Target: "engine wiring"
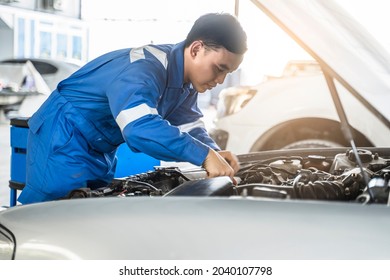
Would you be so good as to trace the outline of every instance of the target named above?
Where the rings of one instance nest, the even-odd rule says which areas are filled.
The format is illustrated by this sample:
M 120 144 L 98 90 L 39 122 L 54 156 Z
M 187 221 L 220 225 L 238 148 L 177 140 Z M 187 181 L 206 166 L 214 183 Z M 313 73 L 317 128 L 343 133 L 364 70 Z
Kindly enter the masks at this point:
M 239 184 L 235 185 L 229 180 L 220 181 L 216 178 L 201 178 L 191 179 L 177 168 L 171 168 L 159 167 L 149 172 L 116 179 L 105 187 L 93 190 L 85 188 L 75 190 L 66 198 L 82 198 L 112 196 L 126 197 L 180 195 L 218 195 L 259 198 L 307 200 L 348 201 L 364 204 L 377 203 L 390 205 L 390 160 L 368 150 L 361 149 L 357 151 L 364 156 L 364 162 L 362 162 L 363 174 L 351 149 L 343 153 L 325 157 L 314 154 L 306 156 L 286 156 L 274 157 L 263 160 L 254 160 L 244 163 L 236 174 Z M 368 178 L 369 182 L 367 185 L 364 176 Z M 181 187 L 183 191 L 178 191 Z

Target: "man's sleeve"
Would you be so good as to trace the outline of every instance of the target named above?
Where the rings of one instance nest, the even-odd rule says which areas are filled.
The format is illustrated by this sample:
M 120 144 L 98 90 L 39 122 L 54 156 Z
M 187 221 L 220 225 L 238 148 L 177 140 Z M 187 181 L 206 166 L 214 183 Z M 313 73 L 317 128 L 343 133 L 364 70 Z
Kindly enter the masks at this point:
M 131 65 L 117 77 L 107 91 L 107 95 L 109 100 L 110 108 L 117 123 L 120 128 L 125 141 L 132 150 L 142 152 L 161 160 L 170 161 L 178 161 L 189 162 L 196 165 L 201 165 L 205 159 L 209 150 L 208 146 L 189 134 L 181 131 L 178 127 L 171 125 L 168 121 L 163 119 L 157 112 L 157 105 L 160 95 L 163 90 L 162 85 L 165 85 L 164 69 L 157 69 L 161 65 L 152 64 L 145 60 L 133 63 L 138 65 Z
M 217 151 L 221 149 L 209 135 L 207 131 L 204 123 L 202 120 L 203 115 L 197 105 L 198 93 L 194 93 L 189 95 L 185 102 L 178 108 L 174 115 L 171 116 L 169 120 L 171 123 L 179 127 L 182 132 L 189 133 L 190 135 L 211 148 Z

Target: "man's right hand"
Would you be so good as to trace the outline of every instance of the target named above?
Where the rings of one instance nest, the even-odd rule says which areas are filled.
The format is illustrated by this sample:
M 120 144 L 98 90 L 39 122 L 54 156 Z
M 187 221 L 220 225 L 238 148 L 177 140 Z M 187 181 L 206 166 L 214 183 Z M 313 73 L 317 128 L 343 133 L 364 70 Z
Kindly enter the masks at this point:
M 203 166 L 206 170 L 207 174 L 209 178 L 221 176 L 229 176 L 232 180 L 234 184 L 236 184 L 236 180 L 234 178 L 235 171 L 233 169 L 225 159 L 217 152 L 212 149 L 209 149 L 209 152 L 203 164 Z

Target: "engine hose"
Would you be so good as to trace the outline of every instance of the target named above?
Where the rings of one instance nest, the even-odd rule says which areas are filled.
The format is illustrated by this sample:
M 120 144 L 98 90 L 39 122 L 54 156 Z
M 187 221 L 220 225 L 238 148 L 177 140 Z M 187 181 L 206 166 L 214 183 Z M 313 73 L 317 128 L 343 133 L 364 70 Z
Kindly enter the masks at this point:
M 346 191 L 345 187 L 342 182 L 334 181 L 318 181 L 314 182 L 310 182 L 306 184 L 299 181 L 294 187 L 297 198 L 306 199 L 332 200 L 344 200 L 347 198 Z

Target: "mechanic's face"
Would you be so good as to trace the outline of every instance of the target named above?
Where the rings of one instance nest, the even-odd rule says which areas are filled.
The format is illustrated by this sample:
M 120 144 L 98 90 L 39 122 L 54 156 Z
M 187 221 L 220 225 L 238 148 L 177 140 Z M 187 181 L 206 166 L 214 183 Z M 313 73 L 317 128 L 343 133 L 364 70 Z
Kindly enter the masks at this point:
M 185 70 L 185 77 L 186 81 L 191 82 L 194 88 L 201 93 L 213 88 L 218 84 L 222 84 L 227 74 L 236 70 L 242 61 L 244 55 L 237 54 L 230 52 L 224 48 L 213 49 L 207 46 L 201 41 L 194 41 L 189 48 L 189 62 L 186 61 Z

